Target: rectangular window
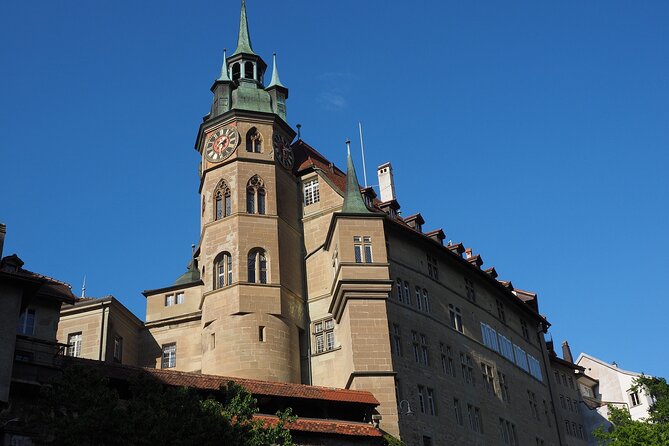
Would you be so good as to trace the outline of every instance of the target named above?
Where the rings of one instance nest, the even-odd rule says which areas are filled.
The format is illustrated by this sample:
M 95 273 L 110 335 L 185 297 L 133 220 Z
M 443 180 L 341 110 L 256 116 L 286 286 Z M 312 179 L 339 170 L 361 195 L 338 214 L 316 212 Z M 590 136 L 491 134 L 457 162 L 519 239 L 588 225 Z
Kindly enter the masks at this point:
M 421 291 L 420 287 L 416 286 L 415 289 L 416 305 L 419 310 L 423 309 L 422 308 L 422 304 Z
M 433 389 L 428 388 L 427 391 L 427 395 L 429 414 L 432 415 L 436 415 L 436 411 L 434 399 L 434 393 Z
M 165 307 L 172 306 L 175 304 L 175 298 L 174 294 L 169 294 L 165 296 Z
M 451 327 L 460 332 L 464 333 L 462 321 L 462 317 L 460 308 L 456 307 L 449 303 L 449 311 Z
M 397 324 L 393 324 L 392 341 L 393 349 L 394 353 L 398 356 L 402 356 L 401 339 L 401 330 L 399 325 Z
M 164 344 L 162 347 L 162 363 L 161 365 L 163 369 L 176 367 L 176 343 L 172 343 L 168 344 Z
M 178 292 L 180 293 L 176 293 L 175 300 L 176 304 L 183 304 L 184 302 L 184 293 L 182 292 Z
M 514 350 L 515 360 L 516 363 L 519 367 L 527 372 L 529 372 L 529 370 L 526 352 L 521 348 L 518 346 L 514 344 L 513 346 Z
M 422 334 L 421 333 L 420 339 L 421 337 L 421 359 L 424 365 L 428 365 L 430 364 L 429 357 L 429 350 L 428 348 L 426 335 Z
M 431 446 L 433 445 L 431 437 L 425 436 L 423 436 L 423 446 Z
M 641 403 L 640 397 L 638 392 L 635 391 L 630 393 L 630 397 L 631 405 L 632 407 L 640 405 Z
M 304 187 L 304 200 L 305 206 L 307 206 L 320 201 L 320 197 L 319 192 L 319 184 L 318 179 L 314 179 L 309 181 L 305 182 Z
M 483 344 L 495 351 L 499 351 L 498 339 L 497 332 L 490 326 L 482 322 L 481 323 L 481 328 Z
M 535 393 L 528 390 L 527 392 L 528 398 L 528 402 L 530 407 L 530 411 L 534 417 L 538 420 L 540 420 L 538 407 Z
M 508 384 L 507 380 L 506 375 L 499 371 L 496 373 L 498 374 L 498 378 L 500 389 L 500 396 L 503 402 L 510 402 L 510 396 Z
M 354 247 L 355 263 L 372 263 L 372 257 L 371 236 L 354 236 Z
M 17 328 L 17 333 L 25 335 L 34 335 L 35 315 L 36 314 L 34 309 L 26 309 L 20 313 L 19 320 Z
M 122 362 L 123 342 L 123 338 L 119 336 L 115 336 L 114 339 L 114 344 L 113 357 L 114 361 L 121 363 Z
M 81 353 L 82 332 L 78 332 L 76 333 L 72 333 L 68 335 L 68 340 L 67 355 L 74 357 L 80 357 Z
M 403 302 L 404 301 L 403 297 L 402 286 L 402 281 L 399 277 L 396 282 L 396 286 L 397 298 L 399 302 Z
M 499 347 L 499 351 L 502 355 L 504 357 L 511 362 L 515 362 L 513 347 L 512 343 L 509 339 L 502 335 L 498 333 Z
M 417 331 L 416 332 L 412 330 L 412 337 L 413 349 L 414 359 L 416 363 L 420 363 L 420 356 Z
M 529 342 L 531 342 L 530 336 L 528 328 L 526 321 L 522 320 L 520 321 L 521 325 L 522 334 L 523 338 Z
M 470 384 L 475 385 L 475 382 L 473 372 L 473 362 L 471 356 L 465 354 L 461 352 L 460 355 L 461 369 L 464 382 Z
M 427 257 L 428 276 L 436 280 L 438 280 L 439 277 L 438 272 L 437 262 L 436 258 L 428 254 Z
M 496 301 L 498 316 L 498 318 L 504 323 L 506 322 L 505 311 L 503 303 L 499 300 Z
M 518 439 L 515 425 L 509 421 L 499 417 L 500 437 L 503 444 L 507 445 L 518 446 Z
M 462 412 L 460 403 L 459 399 L 455 398 L 454 397 L 453 404 L 454 412 L 456 421 L 458 425 L 463 426 L 464 423 L 463 420 Z
M 425 411 L 424 390 L 423 386 L 418 385 L 418 395 L 420 412 L 425 414 Z
M 259 342 L 265 342 L 266 337 L 265 339 L 266 327 L 264 326 L 259 326 L 258 335 Z
M 542 372 L 540 362 L 535 358 L 531 355 L 527 355 L 529 369 L 529 373 L 538 380 L 542 382 Z
M 494 372 L 492 366 L 482 362 L 481 365 L 482 376 L 485 390 L 489 394 L 495 394 L 494 377 Z
M 471 430 L 478 433 L 483 433 L 482 418 L 480 408 L 472 406 L 470 403 L 467 407 L 468 409 L 468 417 Z
M 549 428 L 552 427 L 550 419 L 548 406 L 546 400 L 543 400 L 543 405 L 545 417 L 546 421 L 547 419 L 547 424 Z
M 468 278 L 464 278 L 465 283 L 466 295 L 467 299 L 471 301 L 472 302 L 476 302 L 476 295 L 474 286 L 473 281 Z
M 322 353 L 328 351 L 334 350 L 335 346 L 334 323 L 334 319 L 328 319 L 314 323 L 314 332 L 316 349 L 316 353 Z
M 409 289 L 409 284 L 406 280 L 404 283 L 404 293 L 405 303 L 411 305 L 411 299 Z

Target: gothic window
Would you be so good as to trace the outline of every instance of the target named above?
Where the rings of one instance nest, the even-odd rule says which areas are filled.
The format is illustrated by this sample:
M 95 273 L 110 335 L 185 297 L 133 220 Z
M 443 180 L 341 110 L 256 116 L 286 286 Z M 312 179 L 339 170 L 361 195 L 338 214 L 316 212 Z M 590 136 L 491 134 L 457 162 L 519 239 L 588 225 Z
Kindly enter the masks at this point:
M 252 214 L 266 214 L 266 199 L 265 201 L 266 194 L 263 180 L 258 175 L 254 175 L 248 182 L 247 187 L 247 213 Z
M 245 62 L 244 67 L 244 78 L 249 79 L 254 79 L 254 66 L 253 62 Z
M 248 283 L 259 283 L 263 284 L 267 283 L 267 258 L 264 250 L 258 248 L 249 252 L 248 259 Z
M 401 278 L 398 278 L 396 282 L 397 298 L 399 302 L 403 302 L 402 282 Z
M 233 280 L 233 272 L 232 257 L 229 252 L 224 252 L 218 255 L 216 262 L 214 270 L 215 274 L 215 279 L 214 288 L 216 289 L 231 285 Z
M 232 80 L 235 81 L 239 80 L 241 76 L 241 69 L 240 64 L 239 62 L 232 64 Z
M 215 205 L 214 208 L 215 214 L 213 219 L 218 220 L 231 215 L 231 193 L 230 189 L 225 180 L 221 180 L 216 187 L 214 194 L 214 201 Z
M 254 127 L 247 132 L 246 139 L 246 152 L 262 153 L 262 137 L 259 131 Z

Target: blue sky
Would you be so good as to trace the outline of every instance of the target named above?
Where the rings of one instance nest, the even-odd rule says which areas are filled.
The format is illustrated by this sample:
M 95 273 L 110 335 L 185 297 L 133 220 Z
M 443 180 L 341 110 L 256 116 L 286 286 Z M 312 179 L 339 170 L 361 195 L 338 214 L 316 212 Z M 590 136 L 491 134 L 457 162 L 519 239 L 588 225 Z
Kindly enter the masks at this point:
M 364 125 L 368 177 L 373 185 L 375 166 L 392 161 L 403 215 L 422 212 L 428 229 L 442 227 L 451 241 L 463 241 L 516 287 L 537 292 L 556 344 L 568 338 L 576 355 L 581 350 L 629 369 L 668 376 L 666 320 L 669 309 L 668 297 L 669 94 L 669 1 L 497 1 L 333 2 L 248 0 L 248 10 L 253 47 L 269 64 L 276 50 L 282 82 L 290 88 L 288 123 L 302 125 L 302 138 L 342 167 L 346 136 L 357 142 L 357 121 Z M 196 131 L 211 102 L 210 85 L 220 69 L 223 47 L 234 50 L 238 27 L 239 1 L 71 1 L 5 2 L 0 17 L 0 175 L 4 185 L 0 200 L 0 220 L 9 225 L 4 255 L 16 252 L 30 269 L 70 282 L 78 294 L 85 274 L 88 296 L 114 295 L 144 318 L 143 290 L 170 285 L 184 270 L 199 227 Z

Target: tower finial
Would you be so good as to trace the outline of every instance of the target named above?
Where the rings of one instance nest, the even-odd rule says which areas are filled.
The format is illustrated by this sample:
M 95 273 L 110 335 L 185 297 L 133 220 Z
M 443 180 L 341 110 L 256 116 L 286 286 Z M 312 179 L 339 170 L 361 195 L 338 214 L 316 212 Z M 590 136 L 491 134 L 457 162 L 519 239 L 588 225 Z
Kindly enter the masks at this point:
M 86 275 L 84 275 L 82 287 L 81 296 L 82 299 L 85 298 L 86 284 Z
M 218 80 L 221 81 L 230 81 L 227 64 L 227 57 L 226 53 L 227 49 L 225 48 L 224 47 L 223 54 L 223 61 L 220 76 Z
M 347 182 L 342 212 L 347 213 L 367 214 L 370 213 L 361 196 L 360 189 L 350 151 L 350 141 L 347 137 L 346 143 L 347 149 Z
M 255 54 L 252 48 L 248 24 L 246 11 L 246 7 L 245 0 L 242 0 L 241 5 L 240 25 L 239 30 L 237 47 L 233 55 L 240 54 L 238 53 Z
M 275 86 L 286 88 L 285 86 L 281 84 L 279 77 L 276 61 L 276 53 L 273 53 L 273 69 L 272 74 L 271 81 L 268 87 L 266 88 L 269 88 Z

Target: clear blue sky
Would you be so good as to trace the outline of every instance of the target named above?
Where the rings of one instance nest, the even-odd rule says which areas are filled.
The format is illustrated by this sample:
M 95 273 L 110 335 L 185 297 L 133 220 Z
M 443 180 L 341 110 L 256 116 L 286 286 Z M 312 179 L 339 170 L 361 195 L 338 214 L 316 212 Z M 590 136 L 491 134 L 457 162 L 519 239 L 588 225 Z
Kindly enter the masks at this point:
M 556 344 L 567 338 L 576 354 L 582 350 L 625 368 L 668 376 L 667 340 L 669 237 L 667 229 L 669 196 L 669 1 L 489 1 L 337 2 L 248 0 L 253 48 L 270 64 L 272 52 L 277 51 L 282 82 L 290 88 L 288 123 L 302 123 L 303 139 L 343 166 L 345 137 L 357 140 L 357 121 L 363 121 L 370 185 L 377 165 L 390 160 L 395 168 L 397 194 L 405 215 L 422 212 L 428 229 L 442 227 L 450 240 L 464 242 L 517 287 L 537 292 Z M 197 153 L 193 148 L 197 129 L 211 102 L 209 87 L 219 71 L 223 49 L 236 47 L 239 1 L 70 1 L 4 2 L 0 16 L 0 220 L 9 225 L 4 254 L 18 253 L 28 268 L 71 283 L 77 294 L 86 274 L 89 296 L 114 295 L 144 318 L 143 290 L 170 285 L 184 270 L 199 227 Z

